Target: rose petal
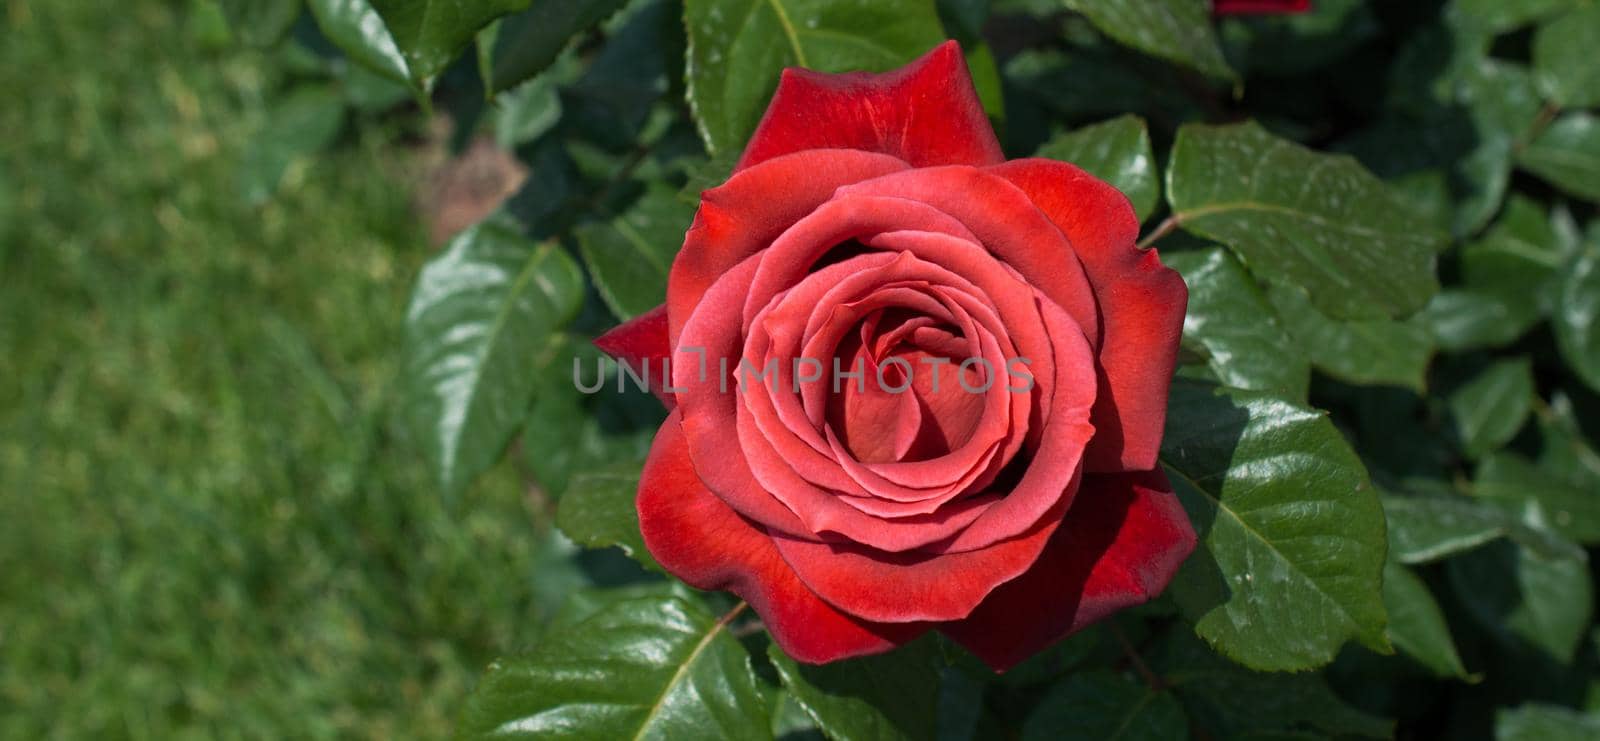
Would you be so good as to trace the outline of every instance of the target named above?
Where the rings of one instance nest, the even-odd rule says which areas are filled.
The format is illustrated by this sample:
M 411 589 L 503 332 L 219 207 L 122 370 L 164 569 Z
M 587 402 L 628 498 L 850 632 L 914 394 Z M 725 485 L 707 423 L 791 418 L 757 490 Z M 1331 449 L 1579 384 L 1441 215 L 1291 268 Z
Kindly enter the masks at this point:
M 840 188 L 833 203 L 869 196 L 900 198 L 926 204 L 959 222 L 975 236 L 975 240 L 1016 271 L 1027 282 L 1064 309 L 1079 324 L 1092 345 L 1098 346 L 1099 328 L 1094 292 L 1067 239 L 1018 186 L 983 169 L 951 166 L 901 171 Z
M 670 271 L 667 292 L 670 343 L 676 347 L 684 324 L 706 291 L 728 270 L 770 244 L 781 233 L 831 197 L 838 187 L 906 168 L 908 164 L 889 155 L 853 150 L 811 150 L 778 157 L 735 173 L 726 183 L 702 193 L 700 208 Z
M 959 46 L 949 40 L 901 69 L 879 74 L 865 73 L 828 74 L 797 68 L 785 68 L 773 98 L 736 167 L 736 172 L 784 154 L 819 148 L 855 149 L 889 154 L 919 167 L 948 164 L 989 165 L 1005 159 L 978 97 Z
M 1033 566 L 1022 576 L 999 587 L 967 617 L 939 628 L 998 671 L 1006 670 L 1050 644 L 1118 610 L 1144 603 L 1161 592 L 1196 545 L 1195 532 L 1161 470 L 1134 473 L 1086 474 L 1063 523 Z
M 647 549 L 663 567 L 692 586 L 702 589 L 731 591 L 750 603 L 784 653 L 801 662 L 818 663 L 882 652 L 914 638 L 925 630 L 926 626 L 876 624 L 848 616 L 829 606 L 806 588 L 779 555 L 771 538 L 758 526 L 740 517 L 704 487 L 691 465 L 676 411 L 661 426 L 641 477 L 637 502 L 641 531 Z
M 676 406 L 676 397 L 666 390 L 668 368 L 667 361 L 672 351 L 669 343 L 666 305 L 661 305 L 610 330 L 594 340 L 593 345 L 648 379 L 650 389 L 670 410 Z
M 930 554 L 919 552 L 886 553 L 854 543 L 820 543 L 777 536 L 773 538 L 780 554 L 809 589 L 837 609 L 862 619 L 890 623 L 957 620 L 966 617 L 995 587 L 1028 571 L 1060 524 L 1062 505 L 1015 538 L 996 542 L 987 547 L 958 553 Z
M 1102 386 L 1091 419 L 1097 431 L 1084 460 L 1087 471 L 1146 470 L 1154 466 L 1164 426 L 1167 397 L 1187 303 L 1187 288 L 1178 273 L 1161 265 L 1157 252 L 1135 247 L 1139 224 L 1127 199 L 1117 189 L 1071 165 L 1045 159 L 1023 159 L 992 167 L 989 171 L 1017 185 L 1066 235 L 1088 275 L 1103 321 L 1097 358 L 1101 372 Z

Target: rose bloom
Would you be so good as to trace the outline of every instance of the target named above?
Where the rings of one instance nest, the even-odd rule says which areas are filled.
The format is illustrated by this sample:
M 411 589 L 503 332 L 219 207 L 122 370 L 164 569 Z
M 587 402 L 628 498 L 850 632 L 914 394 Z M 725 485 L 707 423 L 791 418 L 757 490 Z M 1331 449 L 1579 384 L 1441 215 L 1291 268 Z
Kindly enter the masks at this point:
M 1215 15 L 1248 15 L 1293 14 L 1306 12 L 1311 9 L 1311 0 L 1213 0 L 1213 11 Z
M 672 362 L 670 386 L 656 389 L 673 411 L 657 433 L 638 488 L 637 507 L 645 545 L 662 566 L 696 588 L 732 591 L 750 603 L 787 655 L 812 664 L 882 652 L 931 630 L 941 631 L 1001 671 L 1075 630 L 1159 594 L 1196 543 L 1193 529 L 1156 460 L 1187 295 L 1183 280 L 1135 242 L 1139 226 L 1128 200 L 1112 186 L 1067 163 L 1042 159 L 1006 160 L 983 112 L 958 46 L 949 41 L 907 67 L 883 74 L 785 71 L 769 108 L 727 182 L 706 192 L 670 273 L 666 304 L 600 337 L 597 346 L 635 367 Z M 816 359 L 828 369 L 821 381 L 795 377 L 795 358 Z M 737 379 L 741 360 L 758 370 L 775 361 L 775 383 Z M 864 382 L 832 373 L 865 370 Z M 1033 376 L 1024 385 L 1007 368 Z

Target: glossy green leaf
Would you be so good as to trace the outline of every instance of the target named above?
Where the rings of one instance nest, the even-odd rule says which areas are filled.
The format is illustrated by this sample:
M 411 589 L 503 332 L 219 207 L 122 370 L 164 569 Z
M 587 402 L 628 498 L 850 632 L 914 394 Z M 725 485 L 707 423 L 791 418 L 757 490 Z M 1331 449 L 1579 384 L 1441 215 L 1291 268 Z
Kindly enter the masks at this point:
M 1552 284 L 1562 261 L 1556 235 L 1549 219 L 1540 205 L 1522 197 L 1513 197 L 1507 204 L 1504 215 L 1491 231 L 1482 238 L 1463 247 L 1460 253 L 1461 282 L 1465 290 L 1490 298 L 1506 313 L 1505 333 L 1513 340 L 1539 322 L 1551 307 Z
M 318 153 L 334 141 L 344 123 L 344 103 L 331 88 L 318 85 L 302 85 L 277 101 L 262 130 L 253 138 L 242 162 L 239 177 L 242 196 L 254 205 L 264 203 L 273 197 L 291 164 L 298 158 Z
M 1067 7 L 1082 14 L 1101 31 L 1116 41 L 1144 53 L 1186 66 L 1220 80 L 1237 80 L 1237 75 L 1226 63 L 1209 17 L 1209 8 L 1205 0 L 1064 0 Z
M 1178 381 L 1172 389 L 1161 459 L 1200 537 L 1201 547 L 1182 567 L 1171 590 L 1199 635 L 1231 658 L 1255 669 L 1298 670 L 1328 663 L 1347 639 L 1355 638 L 1376 650 L 1388 652 L 1380 578 L 1386 549 L 1382 508 L 1359 459 L 1323 414 L 1272 396 Z
M 1144 221 L 1153 213 L 1160 196 L 1159 180 L 1149 137 L 1144 121 L 1137 116 L 1127 115 L 1056 136 L 1037 151 L 1035 156 L 1070 162 L 1116 187 L 1128 197 L 1140 221 Z
M 1396 385 L 1419 391 L 1424 389 L 1427 367 L 1433 353 L 1432 336 L 1426 327 L 1414 322 L 1385 319 L 1362 319 L 1336 320 L 1323 315 L 1300 289 L 1276 285 L 1268 290 L 1270 300 L 1295 343 L 1317 368 L 1338 379 L 1357 384 Z
M 1600 116 L 1585 112 L 1562 115 L 1523 149 L 1517 160 L 1521 167 L 1574 196 L 1600 203 Z
M 538 379 L 535 398 L 520 439 L 524 463 L 546 495 L 557 497 L 566 492 L 574 475 L 630 465 L 637 474 L 665 413 L 656 397 L 636 387 L 632 378 L 621 378 L 617 363 L 599 351 L 587 339 L 562 333 L 551 339 L 544 361 L 533 369 Z
M 1027 718 L 1022 730 L 1023 741 L 1053 741 L 1079 739 L 1130 741 L 1138 740 L 1167 741 L 1187 735 L 1187 721 L 1177 700 L 1168 691 L 1152 689 L 1127 676 L 1107 671 L 1074 674 L 1052 689 Z
M 939 668 L 942 662 L 933 639 L 923 639 L 883 655 L 841 661 L 819 666 L 799 664 L 788 657 L 774 644 L 769 647 L 769 655 L 788 691 L 830 739 L 837 741 L 895 741 L 901 739 L 929 739 L 935 736 L 939 693 Z
M 1313 302 L 1333 318 L 1375 318 L 1404 315 L 1422 307 L 1438 287 L 1434 274 L 1434 256 L 1440 237 L 1419 226 L 1415 215 L 1397 205 L 1386 187 L 1351 158 L 1319 153 L 1275 137 L 1254 123 L 1225 126 L 1188 125 L 1180 129 L 1169 163 L 1167 193 L 1177 219 L 1186 230 L 1220 242 L 1237 253 L 1254 275 L 1307 288 Z
M 691 599 L 656 596 L 607 601 L 586 617 L 545 638 L 528 656 L 496 662 L 475 690 L 461 721 L 462 738 L 593 738 L 597 739 L 768 738 L 769 726 L 766 697 L 743 646 L 726 629 L 735 612 L 717 618 Z
M 685 21 L 689 40 L 687 78 L 689 101 L 708 151 L 715 156 L 741 151 L 769 102 L 783 67 L 797 66 L 827 72 L 860 70 L 883 71 L 901 66 L 939 44 L 945 36 L 932 0 L 890 0 L 865 4 L 851 0 L 685 0 Z
M 455 0 L 370 0 L 372 7 L 376 9 L 395 44 L 404 56 L 413 79 L 425 85 L 448 67 L 479 31 L 500 16 L 527 9 L 531 0 L 477 0 L 470 2 Z
M 555 79 L 550 77 L 538 77 L 496 98 L 493 118 L 496 141 L 501 148 L 510 151 L 522 144 L 535 140 L 553 128 L 561 119 L 562 109 Z
M 1537 465 L 1515 453 L 1502 451 L 1485 458 L 1476 470 L 1473 482 L 1473 493 L 1478 497 L 1517 512 L 1525 511 L 1529 502 L 1537 502 L 1541 516 L 1549 527 L 1565 536 L 1586 544 L 1600 543 L 1600 491 L 1566 479 L 1556 472 Z
M 492 93 L 508 90 L 538 75 L 551 66 L 577 35 L 591 28 L 626 5 L 625 0 L 535 0 L 525 11 L 503 18 L 494 34 L 481 37 L 479 41 L 487 50 L 480 49 L 480 68 L 485 78 L 485 87 Z
M 1592 389 L 1600 390 L 1600 228 L 1592 229 L 1587 243 L 1567 264 L 1560 279 L 1553 319 L 1553 323 L 1558 349 L 1576 375 Z
M 1462 678 L 1467 675 L 1440 607 L 1425 582 L 1411 570 L 1392 560 L 1385 565 L 1383 591 L 1385 604 L 1389 617 L 1388 634 L 1391 641 L 1400 652 L 1414 659 L 1438 676 Z
M 639 488 L 640 463 L 623 463 L 604 470 L 581 472 L 573 476 L 557 510 L 556 525 L 575 542 L 589 548 L 616 546 L 629 556 L 649 568 L 661 569 L 645 547 L 640 533 L 637 510 L 634 503 Z
M 1517 339 L 1526 329 L 1525 322 L 1517 315 L 1517 311 L 1498 296 L 1448 288 L 1437 293 L 1411 321 L 1426 329 L 1441 350 L 1456 351 L 1508 344 Z
M 1164 253 L 1163 263 L 1181 273 L 1189 289 L 1189 302 L 1184 324 L 1184 342 L 1201 350 L 1218 379 L 1228 386 L 1250 390 L 1277 391 L 1292 399 L 1305 399 L 1310 373 L 1308 360 L 1290 338 L 1279 317 L 1258 286 L 1231 254 L 1218 247 Z
M 218 0 L 231 32 L 239 39 L 250 45 L 265 47 L 275 44 L 286 36 L 302 10 L 302 0 Z
M 1532 23 L 1542 18 L 1550 17 L 1585 1 L 1583 0 L 1452 0 L 1447 12 L 1452 22 L 1494 33 L 1503 33 Z
M 1453 496 L 1384 496 L 1383 506 L 1387 519 L 1390 554 L 1400 564 L 1418 564 L 1429 563 L 1469 551 L 1497 539 L 1506 538 L 1544 558 L 1552 560 L 1582 558 L 1582 552 L 1576 546 L 1548 531 L 1527 525 L 1505 510 L 1485 505 L 1470 498 Z
M 1586 630 L 1592 612 L 1593 596 L 1587 558 L 1545 559 L 1528 550 L 1501 540 L 1447 561 L 1446 571 L 1457 596 L 1483 627 L 1506 640 L 1534 646 L 1562 662 L 1570 662 Z
M 1584 741 L 1600 738 L 1600 712 L 1582 712 L 1559 706 L 1528 703 L 1514 708 L 1498 710 L 1495 716 L 1495 733 L 1497 741 Z
M 1600 106 L 1600 55 L 1595 54 L 1600 47 L 1600 5 L 1591 3 L 1563 15 L 1541 26 L 1535 35 L 1533 43 L 1533 58 L 1542 88 L 1556 103 L 1573 108 Z
M 620 217 L 609 222 L 584 225 L 577 230 L 582 256 L 603 299 L 620 319 L 630 319 L 652 309 L 664 302 L 668 272 L 694 215 L 694 208 L 680 200 L 670 188 L 655 188 Z
M 1470 458 L 1476 459 L 1508 442 L 1524 424 L 1531 411 L 1535 393 L 1531 363 L 1524 358 L 1501 361 L 1489 366 L 1458 388 L 1452 391 L 1446 401 L 1463 452 Z
M 1172 631 L 1152 665 L 1179 697 L 1195 727 L 1202 729 L 1212 738 L 1277 738 L 1308 734 L 1314 738 L 1357 736 L 1386 739 L 1393 734 L 1393 723 L 1350 706 L 1331 690 L 1321 674 L 1309 672 L 1295 673 L 1255 672 L 1232 662 L 1208 649 L 1204 644 L 1181 631 Z
M 354 61 L 390 79 L 415 87 L 410 65 L 383 18 L 370 0 L 305 0 L 324 35 Z
M 536 245 L 522 236 L 516 225 L 498 217 L 463 232 L 423 269 L 406 313 L 405 414 L 445 490 L 456 491 L 495 462 L 524 419 L 537 378 L 530 371 L 554 333 L 577 313 L 583 293 L 583 278 L 576 264 L 555 245 Z

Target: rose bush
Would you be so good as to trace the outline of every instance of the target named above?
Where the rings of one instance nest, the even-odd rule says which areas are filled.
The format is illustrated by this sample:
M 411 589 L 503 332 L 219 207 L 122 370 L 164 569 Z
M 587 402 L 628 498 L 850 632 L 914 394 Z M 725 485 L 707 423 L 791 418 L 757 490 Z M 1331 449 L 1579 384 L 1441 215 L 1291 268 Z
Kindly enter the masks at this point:
M 930 630 L 940 630 L 1000 671 L 1090 622 L 1159 594 L 1195 544 L 1195 534 L 1156 460 L 1187 296 L 1184 282 L 1151 251 L 1135 247 L 1139 224 L 1125 195 L 1069 163 L 1040 159 L 1004 160 L 955 42 L 947 42 L 902 69 L 882 74 L 785 71 L 770 106 L 728 181 L 703 193 L 697 215 L 671 268 L 665 305 L 608 333 L 595 344 L 622 360 L 657 371 L 670 358 L 671 379 L 656 375 L 656 390 L 673 410 L 657 434 L 638 487 L 637 509 L 645 545 L 664 568 L 698 588 L 732 591 L 749 602 L 790 657 L 813 663 L 884 651 Z M 738 368 L 770 372 L 754 382 Z

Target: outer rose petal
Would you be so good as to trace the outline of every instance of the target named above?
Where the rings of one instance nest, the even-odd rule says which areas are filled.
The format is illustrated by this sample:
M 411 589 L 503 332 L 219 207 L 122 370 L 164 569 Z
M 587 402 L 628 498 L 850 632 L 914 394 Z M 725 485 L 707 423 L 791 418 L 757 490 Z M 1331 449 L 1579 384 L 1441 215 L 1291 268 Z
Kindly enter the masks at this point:
M 637 500 L 641 531 L 647 548 L 663 567 L 689 584 L 702 589 L 731 591 L 749 602 L 785 653 L 801 662 L 820 663 L 886 651 L 928 630 L 926 625 L 883 625 L 856 619 L 839 612 L 807 589 L 780 556 L 773 542 L 763 529 L 743 518 L 706 489 L 691 465 L 677 412 L 672 413 L 659 429 L 642 474 Z
M 1311 0 L 1213 0 L 1213 11 L 1216 16 L 1255 14 L 1288 14 L 1301 13 L 1311 10 Z
M 1156 251 L 1136 248 L 1138 222 L 1128 201 L 1117 189 L 1070 164 L 1044 159 L 1020 159 L 989 169 L 1018 186 L 1064 233 L 1083 264 L 1097 301 L 1102 324 L 1098 360 L 1103 384 L 1090 418 L 1097 431 L 1084 455 L 1087 473 L 1153 469 L 1163 431 L 1167 397 L 1187 303 L 1187 287 L 1177 272 L 1163 266 Z
M 918 167 L 953 164 L 980 166 L 1002 162 L 1004 157 L 979 100 L 958 44 L 949 40 L 904 67 L 880 74 L 864 73 L 828 74 L 797 68 L 785 68 L 772 101 L 740 159 L 735 172 L 780 155 L 818 148 L 856 149 L 889 154 Z
M 650 389 L 670 410 L 676 406 L 676 398 L 666 390 L 667 372 L 670 365 L 667 361 L 671 353 L 671 346 L 668 340 L 668 327 L 666 305 L 661 305 L 614 328 L 594 340 L 594 346 L 648 378 Z
M 1145 602 L 1162 591 L 1196 545 L 1196 536 L 1185 512 L 1162 471 L 1084 475 L 1075 503 L 1033 567 L 1020 577 L 999 587 L 964 620 L 943 625 L 939 628 L 998 671 L 1004 671 L 1057 640 L 1119 610 Z

